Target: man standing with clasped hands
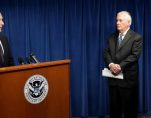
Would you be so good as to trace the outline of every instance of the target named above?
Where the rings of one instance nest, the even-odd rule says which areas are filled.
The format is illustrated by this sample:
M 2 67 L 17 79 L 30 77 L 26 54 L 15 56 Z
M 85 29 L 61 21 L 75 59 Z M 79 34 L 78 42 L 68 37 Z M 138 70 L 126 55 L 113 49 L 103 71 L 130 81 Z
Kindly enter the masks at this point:
M 142 48 L 142 37 L 137 33 L 130 29 L 131 23 L 132 23 L 132 19 L 130 13 L 126 11 L 122 11 L 117 14 L 116 21 L 117 32 L 111 34 L 108 40 L 108 45 L 105 51 L 104 56 L 105 62 L 108 67 L 113 74 L 117 75 L 121 72 L 123 72 L 124 77 L 121 81 L 121 79 L 112 78 L 108 78 L 110 103 L 110 118 L 121 118 L 123 113 L 124 114 L 124 118 L 137 118 L 138 100 L 138 78 L 139 70 L 138 59 L 139 59 Z

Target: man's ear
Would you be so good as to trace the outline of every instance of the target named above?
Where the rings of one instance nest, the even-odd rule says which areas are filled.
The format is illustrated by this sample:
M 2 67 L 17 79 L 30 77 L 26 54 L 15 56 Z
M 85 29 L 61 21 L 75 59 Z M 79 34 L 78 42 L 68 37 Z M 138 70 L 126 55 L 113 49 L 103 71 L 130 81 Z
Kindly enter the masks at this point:
M 128 25 L 130 28 L 131 24 L 131 21 L 129 19 L 128 21 Z

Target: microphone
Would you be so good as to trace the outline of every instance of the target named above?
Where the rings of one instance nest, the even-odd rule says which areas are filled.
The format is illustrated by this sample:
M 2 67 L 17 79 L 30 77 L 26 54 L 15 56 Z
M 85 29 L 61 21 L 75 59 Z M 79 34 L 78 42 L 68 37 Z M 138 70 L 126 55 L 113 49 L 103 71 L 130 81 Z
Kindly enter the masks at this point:
M 28 64 L 32 64 L 33 63 L 31 58 L 30 57 L 29 55 L 26 59 L 26 60 Z
M 24 65 L 25 63 L 22 57 L 18 57 L 18 61 L 20 65 Z
M 31 59 L 33 59 L 35 63 L 39 63 L 39 62 L 35 55 L 34 56 L 32 52 L 30 55 Z

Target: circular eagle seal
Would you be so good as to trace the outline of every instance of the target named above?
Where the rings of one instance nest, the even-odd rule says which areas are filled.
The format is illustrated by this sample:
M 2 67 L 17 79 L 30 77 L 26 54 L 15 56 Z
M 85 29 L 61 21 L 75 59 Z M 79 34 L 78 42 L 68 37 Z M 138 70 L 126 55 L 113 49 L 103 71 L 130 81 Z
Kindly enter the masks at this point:
M 48 93 L 48 83 L 45 77 L 41 75 L 34 75 L 30 77 L 26 82 L 24 88 L 24 94 L 27 101 L 32 104 L 37 104 L 43 101 L 46 97 Z

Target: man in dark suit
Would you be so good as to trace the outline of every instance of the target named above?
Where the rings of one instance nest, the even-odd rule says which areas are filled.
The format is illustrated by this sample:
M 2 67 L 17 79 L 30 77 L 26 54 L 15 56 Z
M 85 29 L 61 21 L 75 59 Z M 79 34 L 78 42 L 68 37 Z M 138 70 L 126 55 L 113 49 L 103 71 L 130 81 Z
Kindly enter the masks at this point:
M 124 114 L 124 118 L 137 118 L 137 110 L 138 104 L 137 106 L 138 98 L 138 78 L 139 70 L 138 59 L 139 59 L 142 48 L 142 37 L 137 33 L 131 30 L 130 27 L 132 21 L 131 19 L 131 15 L 126 11 L 122 11 L 117 14 L 117 19 L 116 24 L 117 28 L 117 32 L 111 34 L 108 41 L 108 45 L 105 51 L 104 56 L 105 62 L 108 67 L 113 74 L 117 75 L 121 72 L 123 73 L 124 77 L 121 81 L 121 79 L 110 78 L 108 79 L 109 85 L 110 108 L 110 118 L 120 118 L 122 117 L 122 113 Z
M 3 34 L 2 34 L 1 30 L 2 32 L 2 28 L 4 24 L 2 15 L 0 12 L 0 67 L 13 66 L 14 64 L 13 58 L 11 53 L 10 48 L 7 37 Z

